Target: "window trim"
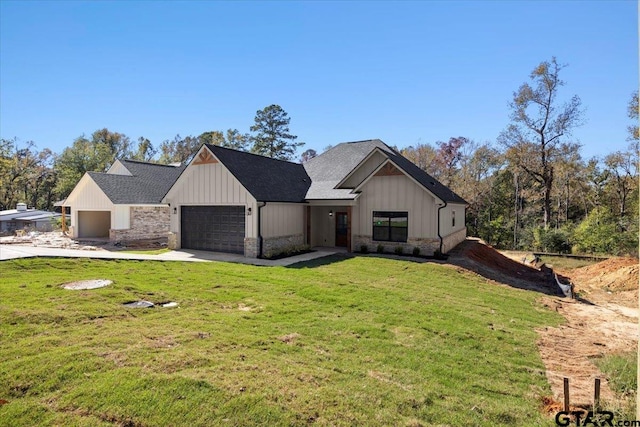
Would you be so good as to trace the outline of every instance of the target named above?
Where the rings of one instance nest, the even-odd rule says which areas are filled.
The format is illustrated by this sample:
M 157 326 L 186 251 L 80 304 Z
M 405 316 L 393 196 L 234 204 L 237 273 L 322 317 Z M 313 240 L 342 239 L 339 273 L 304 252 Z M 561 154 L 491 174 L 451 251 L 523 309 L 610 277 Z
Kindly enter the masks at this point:
M 379 242 L 383 242 L 406 243 L 408 240 L 408 228 L 409 218 L 408 211 L 372 211 L 372 241 Z M 389 239 L 377 239 L 375 231 L 376 227 L 385 228 Z M 404 229 L 405 231 L 403 240 L 392 240 L 393 235 L 392 230 Z M 402 227 L 392 226 L 392 218 L 406 218 L 406 225 Z M 375 218 L 386 218 L 387 225 L 375 225 Z

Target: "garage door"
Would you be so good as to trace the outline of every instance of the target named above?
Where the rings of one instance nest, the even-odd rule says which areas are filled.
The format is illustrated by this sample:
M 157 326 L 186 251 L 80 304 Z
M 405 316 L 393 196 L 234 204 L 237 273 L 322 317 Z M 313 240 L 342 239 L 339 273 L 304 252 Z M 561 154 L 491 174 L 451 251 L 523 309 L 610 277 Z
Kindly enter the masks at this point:
M 109 237 L 111 217 L 111 211 L 78 211 L 77 215 L 78 223 L 78 237 L 81 238 Z
M 244 253 L 245 223 L 245 206 L 181 206 L 181 248 L 245 254 Z

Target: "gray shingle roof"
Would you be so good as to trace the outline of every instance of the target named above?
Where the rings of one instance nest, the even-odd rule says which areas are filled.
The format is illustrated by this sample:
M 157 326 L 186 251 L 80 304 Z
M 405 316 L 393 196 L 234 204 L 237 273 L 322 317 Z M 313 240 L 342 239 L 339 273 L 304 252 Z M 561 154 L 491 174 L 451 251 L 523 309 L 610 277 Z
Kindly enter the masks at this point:
M 303 166 L 299 164 L 217 146 L 206 144 L 207 148 L 213 153 L 258 202 L 303 202 L 311 181 Z
M 185 166 L 178 167 L 130 160 L 119 160 L 133 176 L 93 172 L 87 172 L 109 199 L 115 204 L 162 204 L 162 199 L 183 171 Z
M 336 189 L 337 184 L 344 178 L 370 154 L 374 149 L 378 148 L 392 161 L 400 168 L 437 197 L 446 202 L 454 203 L 467 204 L 463 199 L 420 168 L 378 139 L 342 143 L 305 163 L 304 166 L 308 174 L 312 178 L 312 183 L 306 196 L 307 200 L 322 199 L 353 199 L 357 196 L 349 189 Z
M 307 200 L 326 199 L 353 199 L 358 195 L 353 193 L 350 189 L 336 189 L 337 184 L 351 172 L 368 155 L 376 148 L 385 149 L 390 149 L 381 141 L 376 139 L 363 141 L 342 143 L 314 158 L 305 163 L 304 166 L 308 174 L 312 179 L 312 183 L 306 196 Z

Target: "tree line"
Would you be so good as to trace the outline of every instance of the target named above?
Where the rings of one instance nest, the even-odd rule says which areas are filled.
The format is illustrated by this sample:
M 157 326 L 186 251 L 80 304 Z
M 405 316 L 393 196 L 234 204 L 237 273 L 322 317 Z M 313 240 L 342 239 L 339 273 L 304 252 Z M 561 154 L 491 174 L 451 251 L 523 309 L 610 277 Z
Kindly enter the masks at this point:
M 289 129 L 290 118 L 283 108 L 274 104 L 257 111 L 251 133 L 242 133 L 236 129 L 229 129 L 225 132 L 218 130 L 205 132 L 198 136 L 175 137 L 164 141 L 156 148 L 148 138 L 141 137 L 134 141 L 124 134 L 104 129 L 97 130 L 88 137 L 83 135 L 75 139 L 70 147 L 65 148 L 59 155 L 46 148 L 39 151 L 33 142 L 20 144 L 15 140 L 0 139 L 0 210 L 15 208 L 17 202 L 25 202 L 31 207 L 48 210 L 52 209 L 54 203 L 67 197 L 84 174 L 89 171 L 106 172 L 115 160 L 123 158 L 148 162 L 153 161 L 164 164 L 187 162 L 204 142 L 290 161 L 299 147 L 303 146 L 305 142 L 296 142 L 297 136 L 292 134 Z
M 429 144 L 420 144 L 399 150 L 403 155 L 468 201 L 467 218 L 468 235 L 479 237 L 498 248 L 527 249 L 556 252 L 638 254 L 638 153 L 640 138 L 638 132 L 638 91 L 632 94 L 628 106 L 628 115 L 631 120 L 628 130 L 628 148 L 600 158 L 582 159 L 579 145 L 570 134 L 583 121 L 584 115 L 579 96 L 560 98 L 563 82 L 560 76 L 564 66 L 554 58 L 535 67 L 528 78 L 514 93 L 510 103 L 510 121 L 495 142 L 479 143 L 468 137 L 459 136 Z M 209 131 L 196 136 L 176 137 L 163 141 L 157 148 L 143 136 L 134 141 L 125 135 L 105 129 L 95 131 L 90 137 L 80 136 L 59 155 L 46 148 L 39 151 L 31 141 L 21 146 L 14 140 L 0 140 L 0 209 L 13 208 L 19 201 L 43 209 L 51 209 L 55 201 L 65 198 L 86 171 L 106 171 L 117 157 L 164 163 L 187 162 L 203 142 L 291 161 L 298 149 L 305 144 L 289 131 L 290 117 L 279 105 L 271 105 L 257 112 L 249 134 L 235 129 Z M 307 161 L 317 154 L 310 148 L 302 153 L 300 161 Z
M 498 248 L 521 249 L 569 253 L 638 254 L 638 152 L 640 139 L 638 133 L 638 91 L 633 93 L 628 104 L 628 116 L 632 123 L 628 128 L 628 149 L 585 160 L 581 155 L 579 144 L 572 139 L 571 131 L 582 123 L 583 115 L 580 98 L 575 95 L 561 103 L 559 97 L 563 82 L 560 77 L 563 66 L 553 58 L 539 64 L 531 73 L 530 80 L 515 91 L 510 103 L 511 121 L 493 144 L 477 142 L 465 137 L 452 137 L 448 141 L 416 145 L 401 150 L 402 154 L 455 191 L 468 202 L 467 217 L 468 236 L 477 236 Z

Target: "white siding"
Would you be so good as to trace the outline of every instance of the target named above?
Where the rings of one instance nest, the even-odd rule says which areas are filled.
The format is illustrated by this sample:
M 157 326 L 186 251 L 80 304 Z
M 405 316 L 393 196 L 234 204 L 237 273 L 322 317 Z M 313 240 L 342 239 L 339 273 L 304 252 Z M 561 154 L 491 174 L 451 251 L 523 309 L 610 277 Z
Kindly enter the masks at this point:
M 116 162 L 111 166 L 107 172 L 108 174 L 123 175 L 132 176 L 132 175 L 128 169 L 118 160 L 116 160 Z
M 264 238 L 295 235 L 305 233 L 304 224 L 305 206 L 300 204 L 274 203 L 267 203 L 267 205 L 261 209 L 261 219 L 262 223 L 261 232 Z
M 111 201 L 91 178 L 88 174 L 85 174 L 73 190 L 65 202 L 65 206 L 70 206 L 71 210 L 70 218 L 74 233 L 73 237 L 77 237 L 78 227 L 78 211 L 111 211 L 111 223 L 113 224 L 115 219 L 113 213 L 114 204 Z
M 111 201 L 91 178 L 88 174 L 85 174 L 70 194 L 65 203 L 66 206 L 71 206 L 72 210 L 112 210 L 113 204 Z
M 335 205 L 337 206 L 313 206 L 311 209 L 311 237 L 310 242 L 311 246 L 326 246 L 331 247 L 335 246 L 335 237 L 336 227 L 335 220 L 337 212 L 348 212 L 348 207 Z M 357 213 L 356 207 L 352 207 L 352 230 L 355 230 L 354 226 Z M 329 215 L 330 211 L 333 215 Z
M 361 183 L 379 166 L 388 158 L 378 151 L 374 151 L 374 153 L 357 169 L 354 172 L 339 188 L 355 188 Z
M 432 238 L 437 237 L 437 211 L 436 198 L 409 178 L 403 175 L 395 175 L 393 176 L 374 176 L 361 188 L 362 192 L 358 200 L 358 210 L 354 209 L 354 219 L 352 223 L 353 234 L 372 236 L 372 211 L 407 211 L 409 224 L 408 238 Z
M 453 233 L 461 230 L 465 228 L 465 205 L 453 204 L 449 204 L 441 210 L 441 234 L 443 237 Z M 452 222 L 453 212 L 455 212 L 455 226 L 456 227 L 452 226 Z
M 130 210 L 131 210 L 129 205 L 115 205 L 114 214 L 114 218 L 111 223 L 113 229 L 121 230 L 130 228 Z
M 251 207 L 252 214 L 247 216 L 246 225 L 246 237 L 257 237 L 257 204 L 255 199 L 229 171 L 222 163 L 210 163 L 208 164 L 190 164 L 183 173 L 168 193 L 164 200 L 170 204 L 171 220 L 170 228 L 172 232 L 180 232 L 180 206 L 185 205 L 236 205 L 245 206 L 246 212 Z

